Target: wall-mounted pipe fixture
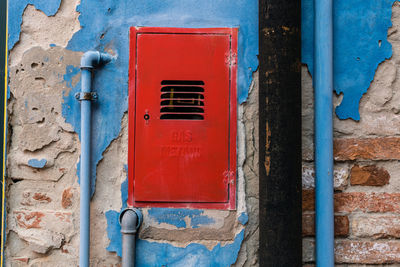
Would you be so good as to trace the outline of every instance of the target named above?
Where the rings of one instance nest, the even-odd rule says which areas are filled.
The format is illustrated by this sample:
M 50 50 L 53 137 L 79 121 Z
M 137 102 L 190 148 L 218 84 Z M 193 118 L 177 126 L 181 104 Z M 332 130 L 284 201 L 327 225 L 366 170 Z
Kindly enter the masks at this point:
M 332 0 L 315 0 L 314 43 L 314 77 L 315 99 L 315 158 L 316 180 L 316 263 L 318 267 L 334 267 L 334 218 L 333 187 L 333 133 L 332 110 L 333 78 L 333 21 Z
M 301 266 L 302 262 L 302 186 L 301 182 L 302 162 L 302 126 L 301 63 L 301 1 L 267 0 L 269 1 L 259 1 L 259 59 L 260 63 L 259 74 L 259 191 L 260 198 L 259 211 L 262 218 L 259 223 L 259 266 Z
M 96 93 L 91 91 L 92 75 L 92 70 L 111 61 L 114 58 L 110 55 L 105 53 L 101 53 L 97 51 L 88 51 L 81 57 L 81 92 L 75 95 L 76 99 L 80 101 L 81 105 L 81 155 L 80 178 L 80 252 L 79 267 L 89 267 L 90 239 L 90 199 L 91 195 L 90 188 L 90 179 L 91 175 L 90 170 L 90 159 L 91 155 L 90 151 L 91 135 L 91 101 L 96 99 L 97 97 Z
M 136 233 L 140 226 L 143 220 L 143 216 L 140 210 L 133 208 L 128 208 L 121 212 L 119 219 L 119 222 L 121 226 L 122 240 L 122 267 L 135 267 L 135 251 Z

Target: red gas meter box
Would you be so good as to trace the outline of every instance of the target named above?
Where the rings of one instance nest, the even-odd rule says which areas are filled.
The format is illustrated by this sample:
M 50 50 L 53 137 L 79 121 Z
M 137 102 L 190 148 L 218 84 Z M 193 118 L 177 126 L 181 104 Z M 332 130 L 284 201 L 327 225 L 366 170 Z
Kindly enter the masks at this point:
M 237 28 L 212 28 L 202 29 L 133 27 L 130 32 L 129 101 L 129 205 L 140 207 L 181 207 L 227 209 L 235 209 L 236 189 L 236 139 L 237 99 L 236 95 L 237 51 Z

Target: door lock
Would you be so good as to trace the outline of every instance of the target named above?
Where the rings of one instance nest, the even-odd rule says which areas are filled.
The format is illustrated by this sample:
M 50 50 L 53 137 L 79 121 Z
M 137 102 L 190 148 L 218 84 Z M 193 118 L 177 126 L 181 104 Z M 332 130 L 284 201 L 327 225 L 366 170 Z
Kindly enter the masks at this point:
M 144 119 L 146 122 L 147 125 L 150 118 L 150 114 L 149 116 L 148 112 L 147 110 L 144 116 Z

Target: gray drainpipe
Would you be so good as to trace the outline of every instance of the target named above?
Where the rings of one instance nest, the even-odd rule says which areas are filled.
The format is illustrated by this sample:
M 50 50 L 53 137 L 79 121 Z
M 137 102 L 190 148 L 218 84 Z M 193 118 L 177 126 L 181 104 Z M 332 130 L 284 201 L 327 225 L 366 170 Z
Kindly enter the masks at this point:
M 122 240 L 122 267 L 135 267 L 135 245 L 136 233 L 140 226 L 141 225 L 143 216 L 140 210 L 133 208 L 128 208 L 121 212 L 119 218 L 119 222 L 121 226 Z

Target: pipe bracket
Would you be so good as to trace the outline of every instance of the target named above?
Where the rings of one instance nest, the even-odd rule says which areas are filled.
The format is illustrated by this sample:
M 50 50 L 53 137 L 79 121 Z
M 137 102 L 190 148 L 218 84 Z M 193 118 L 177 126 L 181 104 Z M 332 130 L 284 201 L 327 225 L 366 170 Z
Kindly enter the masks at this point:
M 79 101 L 90 101 L 97 100 L 98 98 L 98 96 L 96 92 L 79 92 L 75 94 L 75 98 Z

